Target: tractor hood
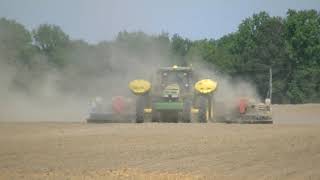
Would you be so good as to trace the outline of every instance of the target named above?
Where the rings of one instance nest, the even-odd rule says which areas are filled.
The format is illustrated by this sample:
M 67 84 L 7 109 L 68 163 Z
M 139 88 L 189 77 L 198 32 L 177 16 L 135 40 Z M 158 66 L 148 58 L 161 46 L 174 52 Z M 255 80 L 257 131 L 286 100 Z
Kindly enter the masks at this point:
M 168 98 L 179 98 L 180 94 L 180 88 L 178 84 L 170 84 L 166 86 L 163 91 L 162 96 Z

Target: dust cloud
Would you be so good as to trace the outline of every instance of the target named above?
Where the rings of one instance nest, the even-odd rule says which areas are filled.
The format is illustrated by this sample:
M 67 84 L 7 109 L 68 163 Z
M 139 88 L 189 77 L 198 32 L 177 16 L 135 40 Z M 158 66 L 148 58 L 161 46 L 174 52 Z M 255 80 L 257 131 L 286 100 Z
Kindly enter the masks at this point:
M 171 66 L 178 63 L 174 62 L 168 44 L 154 43 L 147 41 L 139 49 L 132 52 L 132 46 L 128 48 L 128 43 L 114 40 L 113 42 L 101 42 L 93 46 L 81 41 L 75 41 L 74 45 L 64 53 L 64 58 L 68 60 L 64 67 L 60 68 L 53 66 L 45 55 L 39 53 L 34 55 L 29 63 L 29 66 L 23 66 L 16 63 L 16 59 L 11 60 L 14 56 L 3 53 L 0 56 L 0 96 L 1 100 L 0 105 L 0 121 L 58 121 L 71 122 L 84 121 L 89 110 L 89 102 L 97 96 L 103 97 L 105 102 L 110 103 L 112 97 L 118 95 L 134 98 L 127 87 L 129 81 L 137 78 L 142 79 L 150 80 L 155 73 L 156 69 L 161 66 Z M 199 78 L 209 78 L 217 81 L 219 86 L 215 96 L 216 102 L 222 102 L 229 108 L 234 108 L 235 100 L 239 97 L 252 97 L 256 99 L 260 99 L 256 92 L 255 87 L 247 82 L 239 80 L 235 81 L 226 75 L 220 72 L 214 67 L 197 58 L 196 63 L 190 61 L 195 71 L 199 73 Z M 6 51 L 1 48 L 0 51 Z
M 102 42 L 96 45 L 89 45 L 80 41 L 75 41 L 75 45 L 63 54 L 67 62 L 62 68 L 53 66 L 45 55 L 35 54 L 28 66 L 23 66 L 16 62 L 20 60 L 11 55 L 0 54 L 0 96 L 1 100 L 0 105 L 0 121 L 60 121 L 71 122 L 84 121 L 89 110 L 89 103 L 97 96 L 102 97 L 107 104 L 113 96 L 120 96 L 133 97 L 128 88 L 128 82 L 136 78 L 141 78 L 145 79 L 152 76 L 157 67 L 165 65 L 169 58 L 161 49 L 167 50 L 170 47 L 162 47 L 158 44 L 151 44 L 135 53 L 130 52 L 130 48 L 126 47 L 126 42 L 121 43 L 117 42 Z M 0 49 L 0 51 L 6 51 L 6 49 Z
M 222 72 L 212 64 L 210 64 L 201 59 L 201 57 L 193 57 L 196 61 L 190 62 L 200 77 L 200 79 L 204 79 L 208 78 L 213 80 L 217 82 L 218 84 L 217 90 L 214 93 L 214 113 L 219 116 L 223 116 L 227 113 L 233 113 L 236 109 L 241 98 L 249 98 L 251 102 L 257 102 L 255 103 L 263 102 L 263 98 L 258 94 L 257 89 L 254 84 L 239 77 L 234 78 L 223 72 Z

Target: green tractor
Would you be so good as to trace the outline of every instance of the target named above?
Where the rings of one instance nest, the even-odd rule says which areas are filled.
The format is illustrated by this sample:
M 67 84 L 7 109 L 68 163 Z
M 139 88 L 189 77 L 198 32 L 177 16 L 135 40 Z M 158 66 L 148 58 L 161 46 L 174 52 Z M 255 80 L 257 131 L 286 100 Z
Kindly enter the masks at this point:
M 134 80 L 129 83 L 129 88 L 136 96 L 136 123 L 144 123 L 148 118 L 152 122 L 185 122 L 183 123 L 198 122 L 205 123 L 212 119 L 213 111 L 213 94 L 217 87 L 217 83 L 215 81 L 208 79 L 198 80 L 191 67 L 182 67 L 175 66 L 171 67 L 166 67 L 158 69 L 156 73 L 156 77 L 151 84 L 149 81 L 143 80 Z

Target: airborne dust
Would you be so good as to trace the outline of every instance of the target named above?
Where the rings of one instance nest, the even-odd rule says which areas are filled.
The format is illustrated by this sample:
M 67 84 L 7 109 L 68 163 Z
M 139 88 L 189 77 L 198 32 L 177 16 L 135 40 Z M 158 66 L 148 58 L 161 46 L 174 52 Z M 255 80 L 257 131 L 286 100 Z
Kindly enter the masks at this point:
M 74 45 L 62 53 L 66 62 L 63 67 L 54 66 L 49 62 L 49 58 L 43 54 L 39 53 L 35 53 L 30 59 L 27 66 L 21 65 L 20 60 L 16 55 L 18 51 L 1 46 L 0 50 L 0 80 L 1 84 L 0 89 L 0 117 L 1 121 L 62 121 L 71 122 L 84 121 L 89 109 L 89 102 L 97 96 L 103 97 L 105 102 L 109 102 L 113 96 L 121 95 L 128 97 L 132 96 L 127 87 L 129 81 L 137 78 L 141 79 L 151 80 L 157 68 L 163 66 L 171 66 L 174 64 L 192 64 L 196 72 L 198 72 L 202 78 L 210 78 L 218 82 L 219 87 L 215 95 L 215 100 L 229 104 L 233 109 L 234 101 L 237 97 L 248 96 L 259 99 L 254 86 L 248 82 L 242 81 L 233 81 L 227 75 L 220 73 L 211 65 L 206 64 L 198 57 L 193 57 L 192 60 L 182 60 L 172 55 L 170 51 L 170 46 L 165 43 L 154 43 L 146 40 L 138 45 L 130 45 L 130 43 L 115 40 L 111 42 L 104 42 L 94 45 L 89 45 L 82 41 L 74 41 Z

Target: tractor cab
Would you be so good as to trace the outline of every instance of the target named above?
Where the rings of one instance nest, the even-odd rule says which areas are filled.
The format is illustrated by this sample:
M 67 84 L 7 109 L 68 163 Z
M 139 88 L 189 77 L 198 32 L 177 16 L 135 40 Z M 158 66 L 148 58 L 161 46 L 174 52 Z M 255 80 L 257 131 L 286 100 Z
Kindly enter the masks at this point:
M 163 95 L 166 96 L 170 95 L 170 92 L 175 92 L 179 94 L 181 93 L 183 94 L 191 92 L 193 84 L 193 75 L 192 68 L 190 67 L 184 67 L 172 66 L 174 67 L 170 67 L 160 68 L 157 73 L 157 81 L 160 82 L 157 87 L 156 87 L 159 92 L 163 92 Z

